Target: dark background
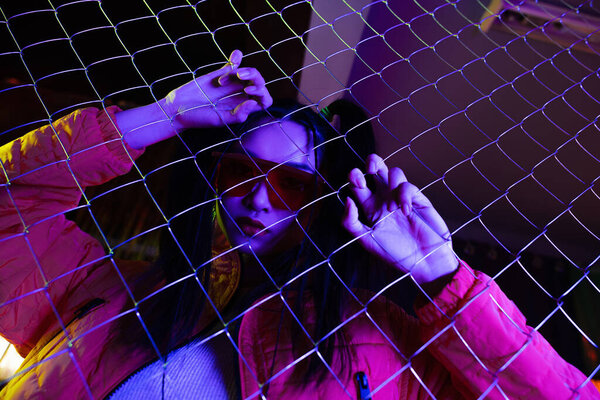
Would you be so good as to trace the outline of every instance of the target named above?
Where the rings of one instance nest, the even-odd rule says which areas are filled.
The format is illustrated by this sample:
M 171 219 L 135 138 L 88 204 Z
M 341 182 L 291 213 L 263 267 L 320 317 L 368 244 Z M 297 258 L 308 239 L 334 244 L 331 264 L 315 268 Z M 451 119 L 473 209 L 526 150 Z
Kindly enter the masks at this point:
M 397 165 L 431 198 L 451 227 L 457 255 L 493 277 L 562 356 L 589 375 L 599 364 L 600 327 L 595 309 L 600 299 L 598 270 L 600 219 L 597 180 L 600 175 L 600 138 L 597 121 L 600 104 L 599 55 L 595 30 L 583 36 L 555 18 L 552 22 L 526 15 L 504 3 L 504 9 L 474 1 L 367 2 L 339 1 L 307 3 L 302 1 L 118 1 L 0 1 L 0 143 L 4 143 L 81 107 L 116 105 L 126 108 L 155 101 L 196 75 L 220 67 L 234 48 L 245 52 L 244 65 L 259 67 L 274 97 L 294 97 L 321 107 L 342 96 L 356 101 L 368 111 L 376 132 L 379 152 Z M 149 148 L 133 173 L 86 192 L 91 206 L 70 214 L 84 229 L 99 236 L 99 227 L 119 257 L 153 260 L 163 218 L 156 206 L 163 203 L 168 181 L 170 162 L 176 138 L 158 148 Z M 565 16 L 576 13 L 594 27 L 599 15 L 595 2 L 553 1 L 536 6 L 550 16 L 543 4 L 561 7 Z M 479 24 L 489 10 L 501 14 L 482 31 Z

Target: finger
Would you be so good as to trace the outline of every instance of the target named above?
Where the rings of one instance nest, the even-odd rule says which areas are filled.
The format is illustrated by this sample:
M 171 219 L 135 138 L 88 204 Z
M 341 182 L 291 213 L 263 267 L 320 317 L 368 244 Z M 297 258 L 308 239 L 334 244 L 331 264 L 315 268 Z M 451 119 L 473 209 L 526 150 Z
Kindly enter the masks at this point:
M 235 81 L 237 83 L 238 83 L 238 79 L 234 79 L 234 75 L 231 73 L 235 71 L 233 70 L 219 77 L 217 83 L 221 86 L 226 86 L 230 84 Z
M 243 84 L 236 78 L 234 74 L 228 74 L 220 77 L 217 82 L 221 90 L 219 91 L 220 97 L 224 98 L 229 95 L 238 94 L 242 92 L 244 88 Z
M 235 121 L 239 123 L 243 122 L 247 119 L 248 115 L 253 112 L 258 111 L 262 108 L 255 99 L 250 99 L 241 103 L 232 111 L 232 115 Z
M 367 174 L 377 175 L 380 178 L 381 182 L 387 185 L 388 183 L 388 172 L 389 174 L 388 168 L 386 164 L 382 158 L 376 154 L 373 153 L 368 156 L 366 162 L 366 170 Z
M 234 69 L 238 68 L 241 63 L 243 56 L 243 54 L 240 50 L 236 49 L 237 50 L 233 50 L 229 57 L 228 62 L 228 64 L 231 64 Z
M 400 168 L 394 167 L 389 169 L 388 178 L 388 182 L 390 189 L 394 189 L 396 188 L 402 183 L 407 181 L 407 179 L 404 173 Z
M 273 104 L 273 100 L 268 90 L 264 86 L 264 90 L 259 95 L 255 96 L 258 97 L 261 104 L 264 109 L 268 108 Z
M 260 87 L 265 85 L 265 80 L 257 69 L 249 67 L 244 68 L 238 68 L 236 74 L 239 79 L 243 81 L 248 81 L 250 85 L 256 86 Z
M 228 63 L 229 64 L 226 64 L 221 68 L 208 73 L 198 78 L 199 79 L 204 79 L 205 81 L 212 82 L 215 80 L 221 85 L 221 79 L 223 76 L 227 76 L 229 74 L 233 71 L 233 69 L 232 65 Z
M 411 214 L 413 206 L 413 201 L 414 197 L 420 193 L 417 187 L 407 182 L 405 182 L 399 185 L 397 193 L 397 200 L 399 204 L 403 214 L 408 217 Z
M 365 225 L 360 222 L 359 217 L 358 209 L 356 205 L 352 199 L 348 197 L 346 200 L 345 205 L 344 213 L 342 219 L 342 226 L 354 237 L 359 237 L 363 235 L 362 237 L 369 236 L 365 234 L 369 231 Z
M 235 49 L 230 55 L 226 64 L 221 68 L 206 75 L 207 78 L 211 79 L 218 78 L 219 85 L 223 86 L 230 82 L 230 74 L 236 71 L 241 63 L 243 57 L 243 53 L 239 50 Z
M 222 81 L 223 77 L 237 70 L 242 60 L 243 56 L 242 52 L 239 50 L 234 50 L 231 54 L 226 64 L 222 67 L 205 75 L 206 79 L 214 79 L 219 78 L 219 84 L 223 85 Z
M 351 170 L 348 176 L 351 191 L 354 195 L 361 207 L 368 201 L 372 194 L 370 190 L 367 186 L 366 180 L 364 174 L 359 168 L 355 168 Z
M 398 189 L 398 200 L 401 206 L 401 210 L 405 216 L 409 216 L 414 211 L 423 221 L 427 225 L 442 238 L 449 240 L 450 237 L 448 228 L 443 219 L 435 209 L 427 197 L 415 186 L 407 182 L 403 182 Z
M 273 100 L 270 94 L 265 86 L 260 87 L 252 86 L 247 86 L 244 90 L 244 92 L 252 96 L 261 104 L 263 108 L 267 108 L 271 106 L 273 102 Z

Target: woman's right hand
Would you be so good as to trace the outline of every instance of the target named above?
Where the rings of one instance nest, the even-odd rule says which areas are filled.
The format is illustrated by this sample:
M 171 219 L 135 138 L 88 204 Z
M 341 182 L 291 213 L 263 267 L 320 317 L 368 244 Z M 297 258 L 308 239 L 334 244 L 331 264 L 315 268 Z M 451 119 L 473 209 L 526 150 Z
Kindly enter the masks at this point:
M 243 55 L 238 49 L 231 53 L 228 61 L 222 68 L 201 76 L 173 90 L 163 99 L 148 105 L 116 113 L 116 123 L 126 143 L 133 148 L 140 149 L 173 136 L 186 129 L 215 127 L 244 122 L 250 113 L 269 107 L 272 103 L 272 99 L 265 85 L 265 80 L 255 68 L 239 68 Z
M 451 246 L 450 232 L 443 219 L 425 195 L 415 186 L 408 182 L 404 172 L 398 168 L 389 168 L 384 160 L 376 154 L 372 154 L 367 157 L 365 172 L 356 167 L 349 174 L 350 188 L 355 198 L 348 197 L 342 224 L 347 231 L 362 244 L 367 251 L 391 266 L 405 273 L 410 273 L 415 281 L 420 284 L 429 283 L 453 273 L 458 267 L 459 263 Z M 375 183 L 374 188 L 367 186 L 365 175 L 373 175 Z M 363 214 L 359 216 L 359 206 Z
M 186 129 L 222 126 L 226 124 L 239 123 L 244 121 L 250 113 L 269 107 L 272 103 L 272 99 L 265 85 L 265 81 L 259 72 L 254 68 L 239 68 L 243 55 L 241 51 L 235 49 L 231 54 L 227 63 L 221 68 L 193 80 L 172 91 L 161 102 L 161 106 L 172 121 L 175 129 L 179 132 Z

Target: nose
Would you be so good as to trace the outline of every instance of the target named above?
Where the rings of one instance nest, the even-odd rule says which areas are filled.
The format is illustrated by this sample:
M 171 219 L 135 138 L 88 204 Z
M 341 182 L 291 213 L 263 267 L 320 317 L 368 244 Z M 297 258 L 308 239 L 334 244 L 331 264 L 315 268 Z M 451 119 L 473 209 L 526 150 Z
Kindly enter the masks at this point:
M 242 199 L 243 204 L 250 209 L 257 211 L 270 211 L 272 208 L 269 198 L 269 183 L 264 179 L 260 179 L 256 184 L 252 190 Z

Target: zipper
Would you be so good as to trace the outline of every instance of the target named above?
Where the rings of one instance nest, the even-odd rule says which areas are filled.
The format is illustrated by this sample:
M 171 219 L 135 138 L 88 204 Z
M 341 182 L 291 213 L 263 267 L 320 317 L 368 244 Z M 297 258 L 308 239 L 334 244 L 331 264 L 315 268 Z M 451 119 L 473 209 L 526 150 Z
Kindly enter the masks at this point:
M 359 371 L 355 376 L 355 380 L 357 385 L 357 400 L 372 400 L 372 398 L 368 382 L 367 375 L 363 371 Z

